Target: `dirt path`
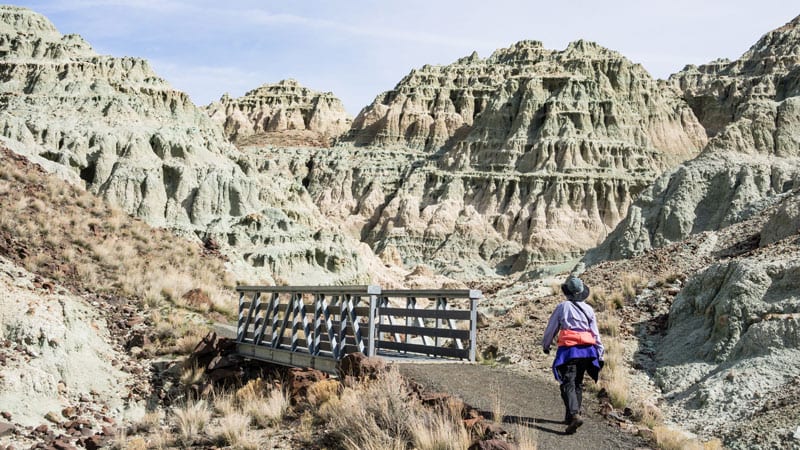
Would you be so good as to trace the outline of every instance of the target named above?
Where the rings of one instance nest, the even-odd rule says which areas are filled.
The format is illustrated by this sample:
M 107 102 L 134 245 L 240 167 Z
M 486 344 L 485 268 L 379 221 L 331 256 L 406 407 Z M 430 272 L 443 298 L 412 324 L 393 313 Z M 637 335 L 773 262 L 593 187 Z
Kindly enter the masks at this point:
M 556 382 L 537 375 L 528 376 L 512 372 L 506 369 L 473 364 L 447 363 L 421 364 L 403 363 L 398 365 L 402 374 L 431 389 L 455 395 L 474 407 L 490 413 L 500 405 L 498 412 L 506 417 L 504 422 L 517 424 L 537 430 L 538 448 L 543 450 L 568 448 L 575 449 L 627 449 L 648 447 L 647 442 L 611 426 L 596 411 L 599 405 L 590 393 L 584 398 L 585 423 L 574 435 L 567 435 L 563 433 L 565 426 L 563 422 L 564 410 Z

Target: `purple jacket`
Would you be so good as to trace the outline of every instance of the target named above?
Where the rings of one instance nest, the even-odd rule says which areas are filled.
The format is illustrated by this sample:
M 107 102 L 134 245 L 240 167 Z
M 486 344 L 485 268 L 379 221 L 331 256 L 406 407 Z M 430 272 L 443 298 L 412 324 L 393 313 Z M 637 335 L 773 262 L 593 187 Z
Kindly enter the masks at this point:
M 594 337 L 596 342 L 595 347 L 598 359 L 602 360 L 604 355 L 604 347 L 601 340 L 594 311 L 591 306 L 583 302 L 574 303 L 570 301 L 562 301 L 555 309 L 551 315 L 546 329 L 544 335 L 542 343 L 543 350 L 549 351 L 551 345 L 559 330 L 564 329 L 583 331 L 589 331 Z M 585 316 L 578 308 L 581 308 L 586 314 Z M 586 316 L 591 320 L 587 323 Z

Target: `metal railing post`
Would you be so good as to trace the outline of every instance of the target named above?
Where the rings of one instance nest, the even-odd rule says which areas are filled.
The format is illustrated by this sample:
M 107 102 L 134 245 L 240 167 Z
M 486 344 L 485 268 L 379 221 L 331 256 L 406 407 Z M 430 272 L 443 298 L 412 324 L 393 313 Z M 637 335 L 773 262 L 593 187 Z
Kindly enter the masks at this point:
M 378 296 L 382 289 L 378 286 L 370 285 L 367 290 L 369 297 L 368 337 L 367 356 L 372 358 L 376 353 L 376 329 L 378 325 L 376 319 Z
M 244 334 L 243 325 L 244 325 L 243 320 L 243 306 L 244 302 L 245 294 L 244 292 L 240 292 L 238 309 L 237 330 L 237 336 L 236 341 L 241 342 Z
M 469 359 L 470 362 L 475 362 L 476 360 L 477 323 L 477 307 L 478 301 L 481 297 L 481 291 L 477 290 L 470 290 L 469 294 L 470 302 L 470 336 Z

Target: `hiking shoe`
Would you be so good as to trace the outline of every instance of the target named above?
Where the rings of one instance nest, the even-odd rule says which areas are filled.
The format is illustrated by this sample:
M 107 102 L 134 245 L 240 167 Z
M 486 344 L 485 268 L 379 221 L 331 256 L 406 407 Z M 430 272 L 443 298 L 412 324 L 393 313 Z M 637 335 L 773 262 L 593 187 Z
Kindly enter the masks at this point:
M 580 415 L 577 415 L 573 416 L 568 425 L 565 431 L 567 434 L 571 434 L 575 433 L 578 428 L 583 424 L 583 420 L 581 416 Z

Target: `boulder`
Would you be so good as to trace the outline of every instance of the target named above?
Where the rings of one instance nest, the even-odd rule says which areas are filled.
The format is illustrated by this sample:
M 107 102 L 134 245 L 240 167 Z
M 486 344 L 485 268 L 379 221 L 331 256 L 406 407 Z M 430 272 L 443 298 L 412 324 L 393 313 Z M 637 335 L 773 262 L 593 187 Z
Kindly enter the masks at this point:
M 388 367 L 383 359 L 379 357 L 368 357 L 360 352 L 346 354 L 337 364 L 337 373 L 340 379 L 351 377 L 357 380 L 374 379 L 386 371 Z

